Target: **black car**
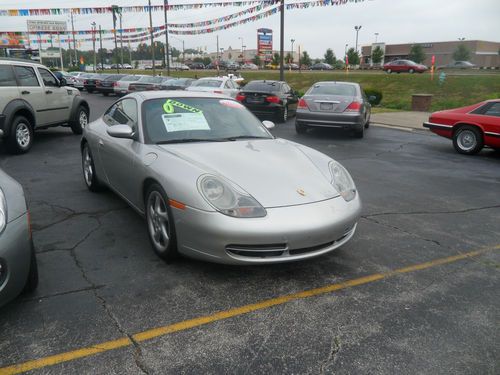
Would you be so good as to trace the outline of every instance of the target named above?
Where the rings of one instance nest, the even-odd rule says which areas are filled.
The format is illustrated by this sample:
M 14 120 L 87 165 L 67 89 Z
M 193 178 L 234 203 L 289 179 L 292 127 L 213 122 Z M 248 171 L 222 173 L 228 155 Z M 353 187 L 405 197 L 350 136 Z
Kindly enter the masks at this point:
M 310 67 L 310 70 L 322 70 L 320 71 L 327 70 L 333 70 L 333 68 L 330 64 L 324 63 L 316 63 Z
M 92 93 L 96 90 L 97 84 L 97 82 L 105 79 L 110 75 L 96 74 L 91 74 L 90 76 L 85 78 L 84 83 L 84 88 L 88 93 Z
M 143 76 L 138 81 L 130 83 L 128 88 L 130 92 L 145 91 L 160 90 L 162 85 L 166 82 L 172 78 L 167 76 L 166 77 L 162 76 Z
M 205 69 L 205 65 L 203 63 L 199 62 L 195 62 L 193 63 L 188 65 L 190 69 Z
M 296 114 L 298 102 L 299 99 L 297 94 L 286 82 L 280 81 L 257 80 L 248 82 L 236 97 L 236 99 L 246 106 L 251 112 L 258 116 L 272 116 L 276 118 L 278 122 L 285 122 L 291 115 Z
M 95 91 L 101 93 L 105 96 L 107 96 L 111 93 L 112 95 L 114 92 L 114 86 L 115 82 L 116 82 L 125 76 L 125 74 L 111 74 L 113 75 L 106 76 L 105 79 L 99 80 L 96 81 L 96 84 Z
M 183 90 L 190 86 L 192 82 L 196 81 L 195 79 L 187 78 L 172 78 L 161 84 L 160 89 L 163 90 Z

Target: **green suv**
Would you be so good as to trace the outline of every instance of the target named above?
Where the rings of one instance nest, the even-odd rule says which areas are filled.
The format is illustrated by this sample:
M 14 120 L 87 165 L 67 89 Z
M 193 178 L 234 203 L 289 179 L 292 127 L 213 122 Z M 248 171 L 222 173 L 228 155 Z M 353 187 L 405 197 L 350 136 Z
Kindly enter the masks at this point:
M 78 89 L 67 87 L 64 79 L 58 80 L 49 69 L 40 64 L 24 60 L 0 59 L 0 138 L 3 138 L 8 151 L 12 153 L 25 153 L 32 147 L 34 136 L 34 130 L 43 129 L 54 126 L 70 126 L 74 134 L 82 134 L 83 129 L 89 121 L 89 105 L 81 96 Z

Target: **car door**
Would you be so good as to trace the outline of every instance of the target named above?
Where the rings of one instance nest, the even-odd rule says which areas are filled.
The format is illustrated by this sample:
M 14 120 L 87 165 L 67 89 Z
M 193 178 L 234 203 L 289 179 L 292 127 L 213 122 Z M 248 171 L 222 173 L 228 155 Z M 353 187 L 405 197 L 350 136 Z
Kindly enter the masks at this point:
M 109 183 L 116 191 L 131 202 L 134 200 L 134 193 L 137 183 L 137 174 L 134 174 L 134 170 L 137 166 L 137 154 L 140 145 L 137 141 L 130 139 L 124 139 L 111 137 L 105 130 L 99 137 L 98 143 L 99 157 Z M 138 112 L 136 99 L 131 98 L 126 98 L 117 102 L 104 113 L 103 120 L 108 128 L 122 123 L 128 125 L 138 132 Z
M 59 123 L 68 121 L 73 98 L 72 91 L 64 87 L 60 87 L 60 84 L 56 77 L 48 70 L 44 68 L 38 67 L 37 69 L 45 89 L 44 92 L 46 103 L 46 111 L 50 114 L 49 123 Z
M 46 103 L 44 90 L 35 71 L 35 67 L 24 65 L 14 65 L 13 67 L 18 84 L 20 96 L 21 99 L 26 101 L 33 109 L 35 113 L 36 126 L 41 126 L 50 123 L 50 115 L 46 110 Z

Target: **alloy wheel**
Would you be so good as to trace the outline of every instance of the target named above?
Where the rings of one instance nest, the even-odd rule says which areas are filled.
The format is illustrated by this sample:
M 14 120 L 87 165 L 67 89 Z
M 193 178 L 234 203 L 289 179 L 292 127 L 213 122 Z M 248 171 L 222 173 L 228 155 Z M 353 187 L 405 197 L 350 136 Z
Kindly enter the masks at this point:
M 31 140 L 31 136 L 30 132 L 29 125 L 26 124 L 22 122 L 17 125 L 16 130 L 16 140 L 19 146 L 23 147 L 21 148 L 25 148 L 30 145 Z
M 154 190 L 149 195 L 147 203 L 147 219 L 148 227 L 153 244 L 159 253 L 167 252 L 170 242 L 170 229 L 169 218 L 167 210 L 167 206 L 165 201 L 158 191 Z
M 467 129 L 462 131 L 458 134 L 457 141 L 457 143 L 460 148 L 465 151 L 469 151 L 476 147 L 477 143 L 477 139 L 475 133 L 470 130 Z

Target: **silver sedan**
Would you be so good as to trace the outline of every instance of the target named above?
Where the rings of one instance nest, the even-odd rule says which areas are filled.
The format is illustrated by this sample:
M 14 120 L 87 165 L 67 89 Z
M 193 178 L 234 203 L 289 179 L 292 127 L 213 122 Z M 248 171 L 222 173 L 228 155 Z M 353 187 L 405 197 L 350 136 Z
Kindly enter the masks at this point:
M 299 101 L 297 111 L 295 124 L 297 133 L 305 133 L 309 127 L 329 127 L 345 129 L 352 132 L 356 138 L 362 138 L 364 135 L 364 130 L 369 127 L 371 108 L 369 101 L 359 84 L 348 82 L 338 82 L 328 81 L 315 83 L 305 94 Z
M 1 306 L 13 299 L 23 291 L 29 292 L 35 289 L 38 283 L 38 276 L 37 265 L 31 235 L 30 219 L 22 187 L 14 180 L 6 174 L 0 168 L 0 306 Z
M 354 235 L 361 208 L 360 198 L 350 174 L 340 163 L 311 148 L 272 136 L 268 129 L 275 125 L 271 122 L 261 122 L 238 102 L 226 96 L 195 92 L 171 91 L 167 92 L 145 92 L 128 95 L 115 103 L 97 120 L 85 128 L 81 145 L 83 174 L 86 185 L 93 192 L 106 185 L 123 198 L 138 212 L 146 218 L 147 229 L 153 249 L 162 259 L 171 260 L 179 254 L 208 261 L 231 264 L 275 263 L 300 260 L 325 254 L 345 244 Z

